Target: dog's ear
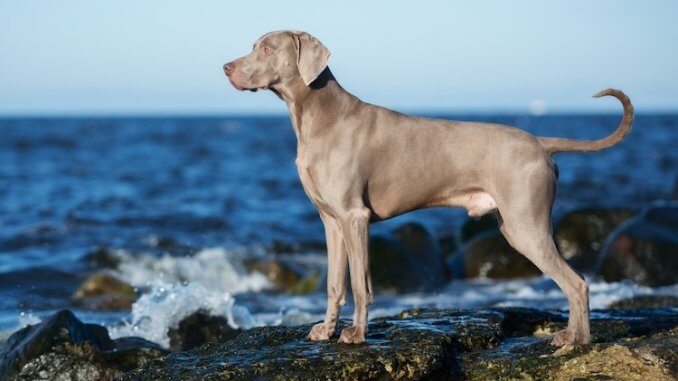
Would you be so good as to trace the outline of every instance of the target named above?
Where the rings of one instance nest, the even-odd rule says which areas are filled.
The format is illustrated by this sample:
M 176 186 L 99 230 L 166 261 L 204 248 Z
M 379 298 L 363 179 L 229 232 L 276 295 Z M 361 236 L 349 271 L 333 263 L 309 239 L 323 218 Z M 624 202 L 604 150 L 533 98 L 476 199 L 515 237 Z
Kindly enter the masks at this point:
M 293 38 L 297 55 L 297 63 L 298 69 L 304 83 L 308 86 L 314 81 L 327 66 L 328 61 L 330 54 L 329 50 L 317 39 L 305 32 L 294 33 Z

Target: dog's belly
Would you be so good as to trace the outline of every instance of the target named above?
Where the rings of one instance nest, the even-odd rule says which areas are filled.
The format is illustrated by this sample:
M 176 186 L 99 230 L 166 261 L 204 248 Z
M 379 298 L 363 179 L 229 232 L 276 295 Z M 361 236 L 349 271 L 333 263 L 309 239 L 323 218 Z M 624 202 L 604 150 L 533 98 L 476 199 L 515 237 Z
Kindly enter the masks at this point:
M 435 196 L 423 197 L 419 199 L 414 199 L 409 195 L 401 195 L 401 198 L 394 195 L 389 195 L 386 197 L 374 197 L 371 201 L 371 209 L 374 215 L 373 220 L 377 221 L 392 218 L 408 212 L 420 209 L 436 207 L 458 207 L 467 209 L 469 216 L 475 218 L 480 217 L 497 209 L 497 203 L 494 197 L 489 193 L 483 190 L 471 190 L 456 192 L 450 196 Z

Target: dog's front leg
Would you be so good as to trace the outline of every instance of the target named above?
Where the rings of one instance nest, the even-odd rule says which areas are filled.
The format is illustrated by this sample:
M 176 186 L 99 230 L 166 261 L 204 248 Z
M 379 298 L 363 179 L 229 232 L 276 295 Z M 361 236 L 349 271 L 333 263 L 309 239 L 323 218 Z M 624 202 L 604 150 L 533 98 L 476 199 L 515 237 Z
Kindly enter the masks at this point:
M 368 304 L 372 304 L 372 295 L 367 246 L 370 211 L 365 207 L 352 209 L 340 216 L 339 222 L 348 254 L 352 291 L 354 302 L 354 318 L 353 325 L 341 331 L 339 342 L 344 343 L 364 343 L 367 330 Z
M 307 337 L 311 340 L 316 341 L 324 341 L 329 339 L 334 334 L 339 313 L 340 306 L 345 305 L 347 256 L 346 250 L 338 221 L 333 217 L 326 214 L 321 211 L 320 215 L 324 225 L 326 238 L 328 257 L 327 280 L 327 309 L 324 322 L 314 325 Z

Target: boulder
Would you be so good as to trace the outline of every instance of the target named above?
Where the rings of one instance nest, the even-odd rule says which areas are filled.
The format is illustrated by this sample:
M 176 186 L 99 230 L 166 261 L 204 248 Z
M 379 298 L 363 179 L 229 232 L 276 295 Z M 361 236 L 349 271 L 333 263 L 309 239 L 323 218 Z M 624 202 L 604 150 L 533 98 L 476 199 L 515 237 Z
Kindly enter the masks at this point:
M 666 295 L 641 295 L 617 301 L 609 305 L 609 308 L 614 309 L 627 309 L 650 308 L 678 307 L 678 296 Z
M 329 342 L 317 343 L 304 338 L 312 325 L 293 327 L 264 327 L 247 330 L 234 339 L 223 344 L 206 344 L 194 350 L 171 355 L 122 375 L 122 380 L 146 380 L 169 379 L 194 380 L 210 379 L 231 380 L 250 379 L 285 380 L 327 379 L 336 380 L 408 380 L 431 379 L 458 380 L 530 379 L 637 379 L 670 380 L 675 376 L 678 363 L 675 353 L 678 348 L 678 311 L 670 309 L 601 311 L 592 322 L 593 344 L 561 349 L 549 345 L 552 333 L 564 327 L 566 323 L 562 313 L 522 308 L 488 308 L 490 309 L 408 310 L 399 315 L 371 320 L 366 344 L 350 346 L 336 343 L 337 335 Z M 340 321 L 340 328 L 347 326 L 348 322 Z
M 170 339 L 170 347 L 174 350 L 189 350 L 206 343 L 218 343 L 233 339 L 241 332 L 241 330 L 232 328 L 225 317 L 219 316 L 212 316 L 202 311 L 198 311 L 181 320 L 177 328 L 170 328 L 168 335 Z
M 608 235 L 622 223 L 634 215 L 633 210 L 623 209 L 588 208 L 571 212 L 565 215 L 557 222 L 554 233 L 554 239 L 560 253 L 574 269 L 583 272 L 590 272 L 594 271 L 600 251 Z
M 444 232 L 446 233 L 439 234 L 437 238 L 443 260 L 446 260 L 453 255 L 458 248 L 458 243 L 456 235 L 457 234 L 451 233 Z
M 84 256 L 82 260 L 91 268 L 96 269 L 102 269 L 107 268 L 114 269 L 118 267 L 121 261 L 121 257 L 119 253 L 114 249 L 105 247 L 100 247 L 88 253 Z
M 71 299 L 73 303 L 81 308 L 91 310 L 110 310 L 129 309 L 137 298 L 137 294 L 135 288 L 129 284 L 108 273 L 98 273 L 91 276 L 76 290 Z
M 637 216 L 626 222 L 611 234 L 601 252 L 601 258 L 598 264 L 598 276 L 609 282 L 620 281 L 624 279 L 629 279 L 639 284 L 653 287 L 674 284 L 678 281 L 678 203 L 667 203 L 655 205 L 646 209 Z
M 471 241 L 475 237 L 484 233 L 491 232 L 499 232 L 497 217 L 493 212 L 482 216 L 479 218 L 467 218 L 459 232 L 459 242 L 465 243 Z
M 370 267 L 373 286 L 374 290 L 396 293 L 433 290 L 441 286 L 446 280 L 440 248 L 436 239 L 425 227 L 414 223 L 408 223 L 394 230 L 391 234 L 383 235 L 371 235 L 368 246 Z
M 489 230 L 477 236 L 460 248 L 447 262 L 453 277 L 457 279 L 466 278 L 483 278 L 504 279 L 529 277 L 542 275 L 540 270 L 521 254 L 512 248 L 501 234 L 497 231 Z
M 0 354 L 0 380 L 11 380 L 59 379 L 78 380 L 112 379 L 131 369 L 144 365 L 146 361 L 162 356 L 167 353 L 155 344 L 139 339 L 127 339 L 111 340 L 105 327 L 80 322 L 69 310 L 61 310 L 38 324 L 25 327 L 14 333 L 7 341 Z
M 309 294 L 317 291 L 319 286 L 319 276 L 320 270 L 319 266 L 314 267 L 296 260 L 294 256 L 283 256 L 277 255 L 273 257 L 249 259 L 244 263 L 248 271 L 256 271 L 261 273 L 266 276 L 271 283 L 279 290 L 285 293 L 294 294 Z

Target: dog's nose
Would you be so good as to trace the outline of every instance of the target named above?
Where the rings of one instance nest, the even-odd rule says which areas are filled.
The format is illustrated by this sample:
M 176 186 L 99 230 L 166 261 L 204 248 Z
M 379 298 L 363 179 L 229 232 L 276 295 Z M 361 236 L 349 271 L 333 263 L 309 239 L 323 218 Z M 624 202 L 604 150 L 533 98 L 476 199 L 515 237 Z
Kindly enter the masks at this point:
M 235 65 L 233 62 L 229 62 L 229 63 L 224 64 L 223 68 L 226 75 L 230 75 L 233 71 L 235 69 Z

